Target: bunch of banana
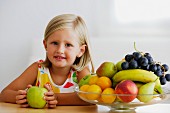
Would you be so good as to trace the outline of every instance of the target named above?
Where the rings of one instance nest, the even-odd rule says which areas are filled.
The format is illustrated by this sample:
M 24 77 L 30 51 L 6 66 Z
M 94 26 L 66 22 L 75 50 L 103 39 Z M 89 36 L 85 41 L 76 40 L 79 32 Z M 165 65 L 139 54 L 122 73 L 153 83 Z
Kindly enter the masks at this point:
M 156 84 L 154 90 L 154 91 L 160 94 L 163 93 L 159 78 L 152 72 L 146 71 L 148 70 L 136 69 L 130 69 L 128 70 L 123 70 L 118 72 L 114 75 L 112 79 L 113 81 L 113 87 L 115 87 L 117 83 L 118 83 L 123 80 L 131 80 L 135 82 L 139 82 L 143 83 L 154 82 L 154 80 Z

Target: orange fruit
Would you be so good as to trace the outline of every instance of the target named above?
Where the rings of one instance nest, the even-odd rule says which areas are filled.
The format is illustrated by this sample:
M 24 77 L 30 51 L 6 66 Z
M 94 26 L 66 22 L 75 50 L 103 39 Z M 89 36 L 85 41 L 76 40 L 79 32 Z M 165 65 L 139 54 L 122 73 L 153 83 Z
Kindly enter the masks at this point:
M 90 100 L 97 100 L 100 96 L 101 92 L 102 94 L 102 89 L 97 85 L 93 84 L 95 85 L 90 85 L 87 90 L 88 94 L 86 96 L 87 99 Z
M 88 95 L 84 92 L 87 92 L 87 88 L 88 89 L 90 85 L 87 85 L 87 84 L 80 87 L 80 91 L 83 91 L 79 93 L 79 96 L 82 98 L 86 98 L 86 95 Z
M 88 88 L 90 85 L 86 85 L 88 84 L 84 85 L 80 87 L 80 91 L 82 91 L 86 92 Z
M 103 101 L 101 97 L 101 96 L 96 100 L 99 102 L 103 103 Z
M 89 81 L 89 85 L 96 84 L 97 81 L 99 77 L 97 75 L 93 75 L 90 79 Z
M 101 95 L 101 100 L 105 103 L 113 103 L 115 101 L 116 97 L 117 96 L 113 94 L 115 94 L 115 92 L 113 88 L 108 88 L 104 89 L 104 90 Z
M 112 82 L 111 82 L 110 78 L 109 78 L 105 76 L 101 76 L 103 77 L 99 77 L 96 83 L 96 85 L 100 86 L 103 91 L 105 88 L 110 88 L 112 86 Z

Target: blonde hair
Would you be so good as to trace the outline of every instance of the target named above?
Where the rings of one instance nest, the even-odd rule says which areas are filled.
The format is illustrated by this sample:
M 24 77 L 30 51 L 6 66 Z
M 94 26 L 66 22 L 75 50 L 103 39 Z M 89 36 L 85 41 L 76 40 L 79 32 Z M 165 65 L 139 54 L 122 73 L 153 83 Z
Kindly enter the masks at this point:
M 76 59 L 72 67 L 76 70 L 79 71 L 80 71 L 91 62 L 92 73 L 94 73 L 94 65 L 92 60 L 92 56 L 91 54 L 89 38 L 86 25 L 83 19 L 79 16 L 77 16 L 73 14 L 63 14 L 55 17 L 49 22 L 46 28 L 44 36 L 44 40 L 47 40 L 49 36 L 53 33 L 58 30 L 67 29 L 71 29 L 75 31 L 76 32 L 79 39 L 79 44 L 82 45 L 86 45 L 86 49 L 84 54 L 79 58 L 76 58 Z M 46 54 L 46 58 L 45 60 L 42 64 L 46 67 L 50 67 L 52 65 L 47 56 Z

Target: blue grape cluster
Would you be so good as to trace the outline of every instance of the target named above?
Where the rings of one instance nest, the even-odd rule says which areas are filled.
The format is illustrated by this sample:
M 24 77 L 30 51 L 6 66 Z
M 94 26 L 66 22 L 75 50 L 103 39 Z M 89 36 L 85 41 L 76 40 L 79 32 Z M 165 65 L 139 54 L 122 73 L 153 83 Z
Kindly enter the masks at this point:
M 159 77 L 161 85 L 165 85 L 167 81 L 170 81 L 170 74 L 167 74 L 167 72 L 169 69 L 168 65 L 166 64 L 162 64 L 158 62 L 154 62 L 153 58 L 152 57 L 149 53 L 133 52 L 134 53 L 125 55 L 125 60 L 121 65 L 122 70 L 133 69 L 143 69 L 145 70 L 154 72 L 154 74 L 155 74 Z

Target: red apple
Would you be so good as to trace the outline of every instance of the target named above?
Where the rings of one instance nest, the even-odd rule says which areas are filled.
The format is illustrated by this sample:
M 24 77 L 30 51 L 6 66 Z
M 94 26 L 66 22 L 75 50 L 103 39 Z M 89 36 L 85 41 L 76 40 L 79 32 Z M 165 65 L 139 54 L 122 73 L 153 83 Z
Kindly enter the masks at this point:
M 133 101 L 136 97 L 138 93 L 138 89 L 136 85 L 133 81 L 129 80 L 124 80 L 122 81 L 116 85 L 115 89 L 115 93 L 118 94 L 126 94 L 124 95 L 118 95 L 118 97 L 121 101 L 125 102 L 129 102 Z

